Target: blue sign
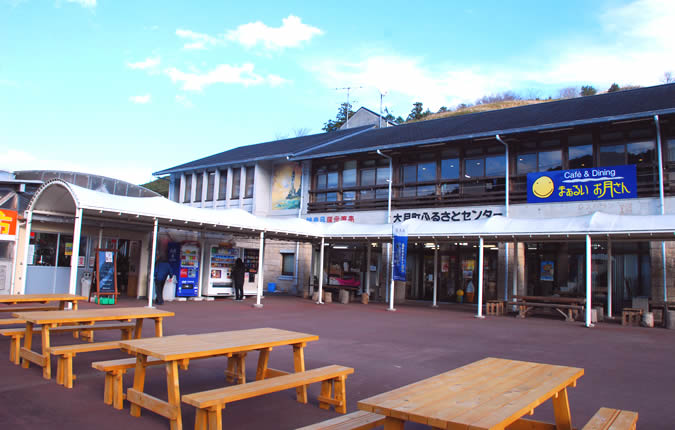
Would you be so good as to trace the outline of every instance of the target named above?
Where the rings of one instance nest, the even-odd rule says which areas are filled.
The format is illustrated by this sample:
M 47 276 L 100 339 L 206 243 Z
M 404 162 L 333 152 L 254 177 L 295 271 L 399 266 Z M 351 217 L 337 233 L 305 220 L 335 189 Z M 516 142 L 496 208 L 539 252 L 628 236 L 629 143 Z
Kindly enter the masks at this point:
M 637 198 L 636 165 L 621 165 L 623 166 L 604 167 L 532 173 L 527 174 L 527 203 L 567 202 L 595 200 L 607 200 L 633 198 Z
M 393 279 L 397 281 L 406 281 L 406 268 L 407 246 L 408 239 L 407 235 L 407 231 L 403 226 L 398 225 L 393 228 L 394 239 L 393 244 L 393 258 L 394 262 L 393 275 Z

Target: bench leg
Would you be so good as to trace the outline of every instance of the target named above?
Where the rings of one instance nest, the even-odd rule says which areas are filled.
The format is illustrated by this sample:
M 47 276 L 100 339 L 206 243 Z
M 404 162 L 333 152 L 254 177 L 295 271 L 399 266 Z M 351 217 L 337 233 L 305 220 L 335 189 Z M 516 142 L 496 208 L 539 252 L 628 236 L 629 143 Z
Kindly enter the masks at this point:
M 304 349 L 305 343 L 299 344 L 293 345 L 294 365 L 294 372 L 305 372 Z M 305 404 L 307 403 L 307 387 L 308 386 L 304 385 L 296 388 L 296 397 L 298 402 Z
M 27 321 L 24 339 L 24 346 L 27 350 L 31 350 L 32 346 L 33 323 Z M 21 363 L 22 368 L 29 368 L 30 363 L 27 359 L 23 359 L 22 364 Z
M 112 379 L 113 384 L 112 393 L 113 407 L 119 410 L 123 409 L 123 376 L 126 370 L 118 370 L 113 372 Z
M 258 351 L 260 352 L 259 356 L 256 375 L 256 380 L 261 380 L 265 379 L 268 366 L 269 357 L 270 351 L 271 353 L 272 348 L 265 348 Z
M 345 376 L 339 376 L 334 382 L 334 399 L 338 402 L 335 407 L 336 412 L 344 414 L 346 413 L 346 390 L 345 386 L 346 378 Z
M 12 336 L 10 346 L 10 361 L 14 363 L 14 364 L 19 366 L 20 362 L 21 337 L 24 335 L 18 336 Z
M 222 405 L 217 405 L 208 409 L 208 430 L 222 430 Z
M 121 330 L 121 339 L 124 340 L 131 340 L 132 338 L 132 328 L 128 327 L 130 328 L 125 328 Z
M 196 411 L 195 422 L 195 430 L 208 430 L 207 412 L 203 409 L 198 408 Z
M 236 364 L 236 355 L 231 355 L 233 356 L 228 357 L 227 365 L 227 369 L 225 373 L 225 377 L 226 381 L 231 383 L 234 382 L 234 375 Z
M 71 389 L 73 388 L 73 384 L 74 376 L 72 370 L 72 360 L 73 356 L 70 354 L 64 355 L 64 367 L 62 371 L 63 372 L 64 384 L 65 387 Z
M 113 391 L 114 377 L 113 372 L 105 372 L 104 395 L 104 403 L 108 405 L 113 405 Z
M 51 367 L 50 338 L 50 334 L 49 329 L 55 326 L 55 324 L 44 324 L 41 331 L 42 339 L 42 355 L 44 356 L 45 360 L 43 371 L 43 379 L 51 379 Z
M 319 401 L 319 407 L 326 410 L 330 409 L 330 404 L 322 401 L 321 398 L 333 398 L 332 394 L 333 388 L 333 380 L 326 380 L 321 382 L 321 387 Z

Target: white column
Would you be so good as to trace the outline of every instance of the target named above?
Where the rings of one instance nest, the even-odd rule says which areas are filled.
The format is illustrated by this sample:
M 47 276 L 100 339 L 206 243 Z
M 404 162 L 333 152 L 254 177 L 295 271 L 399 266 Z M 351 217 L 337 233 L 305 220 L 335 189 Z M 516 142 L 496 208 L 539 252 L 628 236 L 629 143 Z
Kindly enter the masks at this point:
M 514 264 L 512 292 L 512 300 L 515 301 L 515 296 L 519 293 L 517 292 L 518 284 L 519 265 L 518 250 L 518 242 L 515 240 L 513 244 L 514 248 L 514 259 L 513 264 Z M 508 267 L 506 270 L 506 275 L 508 278 Z
M 180 179 L 179 194 L 177 201 L 181 203 L 185 202 L 184 197 L 185 193 L 186 181 L 186 177 L 185 173 L 181 173 Z
M 390 262 L 390 283 L 389 304 L 388 311 L 397 311 L 394 307 L 395 286 L 394 273 L 394 254 L 395 250 L 394 245 L 394 237 L 392 233 L 392 242 L 390 247 L 391 251 L 390 256 L 391 261 Z
M 29 264 L 28 259 L 28 255 L 30 247 L 30 242 L 32 223 L 32 211 L 28 211 L 26 217 L 26 228 L 24 244 L 23 255 L 23 265 L 21 269 L 21 273 L 19 285 L 19 294 L 25 294 L 26 284 L 27 268 Z
M 612 317 L 612 299 L 613 277 L 613 273 L 612 250 L 612 243 L 611 238 L 608 238 L 608 267 L 607 298 L 607 317 L 610 318 Z
M 370 296 L 370 290 L 371 274 L 370 269 L 371 263 L 372 249 L 372 245 L 369 241 L 369 243 L 367 243 L 367 253 L 366 260 L 367 258 L 366 269 L 366 294 Z
M 190 182 L 191 183 L 190 198 L 190 203 L 196 202 L 197 198 L 196 193 L 197 177 L 198 173 L 194 171 L 191 175 L 192 178 Z
M 98 248 L 101 248 L 102 244 L 103 236 L 103 228 L 99 228 L 98 241 Z
M 325 240 L 322 236 L 321 243 L 319 261 L 319 282 L 318 299 L 317 304 L 323 304 L 323 291 L 322 287 L 323 283 L 324 253 L 324 246 Z
M 199 241 L 200 245 L 200 269 L 198 283 L 198 293 L 197 297 L 202 298 L 202 293 L 204 273 L 203 273 L 205 266 L 205 247 L 206 243 L 203 239 Z M 201 237 L 201 232 L 200 235 Z
M 76 294 L 78 261 L 79 257 L 80 240 L 83 212 L 81 208 L 77 208 L 76 211 L 74 225 L 72 250 L 71 259 L 71 264 L 69 286 L 69 294 Z
M 205 207 L 207 199 L 208 181 L 209 177 L 209 173 L 205 170 L 202 174 L 202 180 L 201 201 L 200 207 Z
M 667 287 L 667 265 L 666 248 L 666 244 L 663 240 L 661 243 L 662 254 L 663 282 L 663 298 L 665 304 L 668 300 Z M 665 321 L 665 316 L 664 319 Z
M 478 270 L 478 309 L 476 317 L 479 318 L 485 318 L 482 314 L 483 296 L 483 286 L 484 282 L 483 277 L 483 266 L 484 244 L 484 240 L 481 236 L 479 239 Z
M 157 245 L 158 225 L 158 221 L 155 217 L 153 229 L 153 234 L 152 251 L 150 257 L 151 261 L 150 266 L 150 272 L 148 277 L 149 283 L 147 290 L 148 305 L 146 306 L 149 308 L 153 308 L 152 303 L 154 292 L 154 275 Z
M 591 294 L 592 272 L 592 253 L 591 240 L 590 235 L 586 235 L 586 300 L 585 313 L 586 327 L 592 327 L 591 318 Z
M 262 293 L 263 289 L 264 273 L 264 232 L 260 232 L 259 258 L 258 273 L 258 281 L 256 302 L 253 306 L 256 308 L 262 308 L 263 306 L 261 302 Z
M 434 263 L 433 286 L 433 300 L 432 307 L 438 307 L 437 302 L 438 275 L 438 244 L 434 243 Z
M 240 168 L 239 201 L 239 208 L 243 210 L 244 206 L 243 202 L 245 197 L 246 181 L 246 168 L 247 167 L 243 166 Z

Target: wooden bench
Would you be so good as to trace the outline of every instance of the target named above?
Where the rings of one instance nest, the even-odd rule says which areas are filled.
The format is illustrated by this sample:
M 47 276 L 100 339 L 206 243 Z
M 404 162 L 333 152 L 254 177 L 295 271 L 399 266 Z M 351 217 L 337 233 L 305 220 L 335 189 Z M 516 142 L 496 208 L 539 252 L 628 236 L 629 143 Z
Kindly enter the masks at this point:
M 296 429 L 297 430 L 368 430 L 384 424 L 385 416 L 365 411 L 358 411 L 341 416 L 328 420 L 311 425 Z
M 9 328 L 0 330 L 0 334 L 11 338 L 10 342 L 9 360 L 18 366 L 20 363 L 20 359 L 19 355 L 20 347 L 20 343 L 25 334 L 25 328 Z
M 7 318 L 3 319 L 0 319 L 0 326 L 10 325 L 25 324 L 25 321 L 20 319 L 14 318 Z
M 599 409 L 587 424 L 581 430 L 635 430 L 638 417 L 638 413 L 636 412 L 613 409 L 604 407 Z
M 322 382 L 321 391 L 318 399 L 320 408 L 329 409 L 332 404 L 337 412 L 346 413 L 346 392 L 345 385 L 346 377 L 354 372 L 353 368 L 336 365 L 331 365 L 324 367 L 270 378 L 249 383 L 189 394 L 182 396 L 182 401 L 198 408 L 195 420 L 195 430 L 222 430 L 222 409 L 227 403 L 302 386 L 317 382 Z
M 108 406 L 112 404 L 115 409 L 122 409 L 124 396 L 123 391 L 123 376 L 127 370 L 134 368 L 136 365 L 136 357 L 113 360 L 93 362 L 91 366 L 95 369 L 105 372 L 104 401 Z M 149 357 L 145 365 L 156 365 L 163 364 L 164 361 L 151 357 Z
M 514 303 L 519 307 L 519 311 L 518 318 L 526 318 L 528 313 L 534 308 L 542 308 L 553 309 L 562 315 L 568 323 L 576 320 L 580 312 L 584 310 L 584 306 L 579 305 L 552 303 L 528 302 L 518 301 Z M 564 312 L 560 309 L 566 309 L 567 313 Z
M 82 331 L 81 337 L 89 342 L 93 342 L 93 331 L 108 330 L 120 329 L 122 338 L 124 340 L 131 339 L 133 331 L 135 327 L 135 323 L 129 322 L 123 322 L 119 323 L 106 323 L 90 325 L 83 324 L 75 325 L 64 325 L 50 328 L 50 332 L 60 332 L 71 331 L 76 333 L 76 332 Z
M 81 344 L 60 346 L 51 347 L 50 351 L 52 355 L 58 356 L 57 371 L 57 384 L 63 385 L 67 388 L 72 388 L 73 380 L 77 378 L 72 372 L 72 358 L 78 353 L 119 349 L 119 341 L 109 341 L 107 342 L 102 342 Z
M 40 305 L 38 306 L 34 305 L 32 306 L 6 306 L 0 307 L 0 312 L 14 312 L 37 311 L 51 311 L 60 310 L 60 308 L 56 306 L 48 305 Z
M 624 308 L 622 311 L 622 326 L 640 326 L 642 318 L 643 310 L 638 308 Z
M 491 315 L 500 316 L 505 314 L 505 305 L 504 301 L 500 300 L 488 300 L 486 303 L 486 315 Z

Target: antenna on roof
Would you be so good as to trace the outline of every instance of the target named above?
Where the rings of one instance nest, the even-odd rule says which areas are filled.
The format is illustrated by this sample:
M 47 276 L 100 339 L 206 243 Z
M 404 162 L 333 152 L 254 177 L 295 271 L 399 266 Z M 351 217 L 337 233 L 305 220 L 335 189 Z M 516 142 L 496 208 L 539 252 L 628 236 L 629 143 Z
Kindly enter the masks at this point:
M 382 103 L 383 97 L 387 95 L 389 91 L 385 90 L 378 89 L 378 91 L 380 94 L 380 103 L 379 122 L 379 128 L 382 128 L 382 113 L 383 115 L 382 107 Z
M 349 114 L 349 109 L 350 111 L 349 104 L 349 93 L 352 88 L 356 89 L 363 88 L 362 86 L 357 86 L 359 87 L 349 87 L 335 88 L 335 90 L 347 90 L 347 95 L 346 114 L 346 120 L 345 125 L 346 123 L 346 128 L 348 128 Z

